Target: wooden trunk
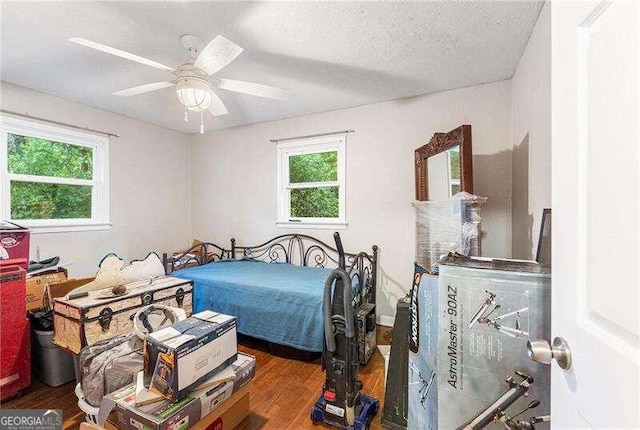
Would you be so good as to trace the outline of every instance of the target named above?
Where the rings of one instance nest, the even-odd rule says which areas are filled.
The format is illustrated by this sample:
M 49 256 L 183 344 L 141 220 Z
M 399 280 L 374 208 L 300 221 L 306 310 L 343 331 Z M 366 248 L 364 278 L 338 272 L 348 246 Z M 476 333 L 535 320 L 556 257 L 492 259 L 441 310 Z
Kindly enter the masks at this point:
M 91 291 L 88 296 L 70 300 L 63 298 L 54 298 L 54 343 L 76 354 L 85 346 L 92 345 L 101 340 L 109 339 L 121 334 L 133 331 L 133 317 L 138 310 L 146 305 L 155 304 L 182 308 L 189 317 L 192 311 L 192 302 L 193 286 L 191 281 L 167 276 L 156 279 L 150 284 L 132 288 L 124 295 L 107 299 L 98 297 L 105 294 L 105 290 Z

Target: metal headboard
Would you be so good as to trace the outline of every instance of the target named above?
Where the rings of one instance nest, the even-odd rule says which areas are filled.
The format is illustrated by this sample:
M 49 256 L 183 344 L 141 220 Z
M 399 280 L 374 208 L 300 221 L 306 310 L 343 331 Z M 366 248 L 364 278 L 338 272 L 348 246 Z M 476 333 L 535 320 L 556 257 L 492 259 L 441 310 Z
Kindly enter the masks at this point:
M 235 237 L 231 239 L 231 258 L 250 258 L 271 263 L 288 263 L 300 266 L 334 268 L 338 266 L 338 253 L 337 249 L 314 237 L 302 234 L 282 234 L 258 245 L 252 246 L 237 245 Z M 367 302 L 375 303 L 377 279 L 377 261 L 378 247 L 373 245 L 371 254 L 366 252 L 352 253 L 345 253 L 347 264 L 347 270 L 352 279 L 356 279 L 361 287 L 367 291 Z
M 211 242 L 200 242 L 180 254 L 169 257 L 167 253 L 163 253 L 163 263 L 165 272 L 167 275 L 177 269 L 202 265 L 221 260 L 231 258 L 231 251 Z
M 338 251 L 333 247 L 314 237 L 301 234 L 284 234 L 270 239 L 263 243 L 253 246 L 236 245 L 236 238 L 231 238 L 231 250 L 211 242 L 202 242 L 194 245 L 180 254 L 169 257 L 167 253 L 163 253 L 163 262 L 165 273 L 169 274 L 175 270 L 183 268 L 202 265 L 225 259 L 236 259 L 249 258 L 270 263 L 287 263 L 300 266 L 334 268 L 338 266 Z M 347 271 L 352 279 L 358 282 L 363 299 L 370 303 L 375 303 L 376 297 L 378 247 L 373 245 L 371 254 L 366 252 L 352 253 L 345 253 L 347 265 Z

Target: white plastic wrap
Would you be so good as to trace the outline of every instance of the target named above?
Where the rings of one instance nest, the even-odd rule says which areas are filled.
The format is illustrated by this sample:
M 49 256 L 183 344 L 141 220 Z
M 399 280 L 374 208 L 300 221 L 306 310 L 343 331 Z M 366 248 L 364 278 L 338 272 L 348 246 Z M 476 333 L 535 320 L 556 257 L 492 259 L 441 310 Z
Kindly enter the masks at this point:
M 486 201 L 486 197 L 481 197 L 464 192 L 460 192 L 447 200 L 414 202 L 413 205 L 416 210 L 416 261 L 426 269 L 433 272 L 440 257 L 452 251 L 468 256 L 478 256 L 480 251 L 479 244 L 481 219 L 480 214 L 481 207 Z

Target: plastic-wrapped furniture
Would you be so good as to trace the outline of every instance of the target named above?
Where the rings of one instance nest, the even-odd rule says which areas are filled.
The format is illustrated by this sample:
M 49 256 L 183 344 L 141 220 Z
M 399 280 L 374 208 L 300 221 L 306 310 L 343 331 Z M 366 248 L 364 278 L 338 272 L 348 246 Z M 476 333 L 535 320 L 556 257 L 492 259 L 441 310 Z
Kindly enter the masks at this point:
M 454 251 L 466 256 L 480 256 L 481 219 L 480 214 L 482 205 L 486 202 L 486 198 L 463 192 L 461 192 L 448 199 L 433 201 L 422 201 L 413 203 L 416 213 L 416 261 L 423 267 L 435 273 L 435 267 L 440 257 Z

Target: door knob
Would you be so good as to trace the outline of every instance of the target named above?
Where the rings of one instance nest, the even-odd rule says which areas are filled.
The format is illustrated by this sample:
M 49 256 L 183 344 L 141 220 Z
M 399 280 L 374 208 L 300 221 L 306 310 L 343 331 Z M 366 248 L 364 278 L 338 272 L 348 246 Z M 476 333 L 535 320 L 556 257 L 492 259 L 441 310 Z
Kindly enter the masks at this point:
M 562 337 L 555 337 L 552 346 L 545 340 L 536 340 L 527 342 L 527 349 L 529 357 L 534 361 L 545 364 L 550 364 L 554 358 L 557 362 L 560 368 L 566 370 L 570 368 L 572 363 L 570 347 Z

